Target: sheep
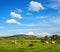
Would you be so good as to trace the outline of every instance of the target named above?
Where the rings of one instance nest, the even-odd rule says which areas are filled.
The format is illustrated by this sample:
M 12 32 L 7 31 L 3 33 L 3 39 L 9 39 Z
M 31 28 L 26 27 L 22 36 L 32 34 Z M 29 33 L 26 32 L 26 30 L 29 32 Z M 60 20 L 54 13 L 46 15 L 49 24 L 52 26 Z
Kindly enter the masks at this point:
M 53 44 L 55 44 L 55 41 L 50 42 Z
M 12 44 L 16 44 L 18 42 L 14 40 L 13 39 Z
M 44 42 L 47 44 L 50 42 L 46 41 Z

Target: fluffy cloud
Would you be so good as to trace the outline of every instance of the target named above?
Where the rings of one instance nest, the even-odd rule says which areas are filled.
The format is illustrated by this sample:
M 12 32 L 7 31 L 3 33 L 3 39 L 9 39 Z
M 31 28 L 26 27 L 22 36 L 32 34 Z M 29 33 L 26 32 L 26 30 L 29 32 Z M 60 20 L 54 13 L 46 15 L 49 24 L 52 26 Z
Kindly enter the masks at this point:
M 28 35 L 34 35 L 34 32 L 29 32 Z
M 32 35 L 30 34 L 38 36 L 38 37 L 41 36 L 39 37 L 43 36 L 41 37 L 48 35 L 46 36 L 50 36 L 56 34 L 60 34 L 60 28 L 57 28 L 54 27 L 50 28 L 34 28 L 36 29 L 32 28 L 20 29 L 21 28 L 17 29 L 8 30 L 13 33 L 14 31 L 16 34 L 20 34 L 21 31 L 22 33 L 23 35 L 23 33 L 27 35 Z
M 43 5 L 41 3 L 33 1 L 32 0 L 29 4 L 29 10 L 36 11 L 38 11 L 44 9 Z
M 13 19 L 10 19 L 6 21 L 6 23 L 13 24 L 20 24 L 20 23 Z
M 23 17 L 19 14 L 14 13 L 16 12 L 11 12 L 10 15 L 15 18 L 21 19 Z
M 47 32 L 43 32 L 39 34 L 42 36 L 50 36 L 51 34 Z

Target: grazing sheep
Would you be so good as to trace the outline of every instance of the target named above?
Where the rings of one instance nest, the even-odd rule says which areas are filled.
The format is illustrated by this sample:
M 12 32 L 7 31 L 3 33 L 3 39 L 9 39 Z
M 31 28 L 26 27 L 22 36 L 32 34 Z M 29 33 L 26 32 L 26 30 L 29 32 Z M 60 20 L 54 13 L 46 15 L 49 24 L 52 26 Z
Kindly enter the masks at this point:
M 46 41 L 44 42 L 47 44 L 50 42 Z
M 55 41 L 50 42 L 53 44 L 55 44 Z
M 13 39 L 12 44 L 16 44 L 18 42 L 14 40 Z

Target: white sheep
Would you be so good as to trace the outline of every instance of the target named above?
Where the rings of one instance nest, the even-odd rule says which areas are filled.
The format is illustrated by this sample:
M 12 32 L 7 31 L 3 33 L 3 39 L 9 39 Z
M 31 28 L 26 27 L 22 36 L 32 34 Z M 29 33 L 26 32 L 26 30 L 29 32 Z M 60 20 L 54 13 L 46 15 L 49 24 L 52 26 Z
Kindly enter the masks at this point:
M 55 41 L 50 42 L 53 44 L 55 44 Z
M 18 42 L 14 40 L 13 39 L 12 44 L 16 44 Z
M 50 42 L 46 41 L 44 42 L 47 44 Z

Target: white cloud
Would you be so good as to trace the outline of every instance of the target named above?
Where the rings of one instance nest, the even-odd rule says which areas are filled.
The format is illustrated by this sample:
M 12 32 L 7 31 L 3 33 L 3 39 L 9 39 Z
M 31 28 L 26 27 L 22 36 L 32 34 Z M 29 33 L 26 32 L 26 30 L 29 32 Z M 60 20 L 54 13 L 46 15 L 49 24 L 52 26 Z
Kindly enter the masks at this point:
M 15 18 L 21 19 L 23 17 L 19 14 L 14 13 L 16 12 L 11 12 L 10 15 Z
M 34 32 L 29 32 L 28 35 L 34 35 Z
M 24 33 L 18 33 L 21 34 L 26 34 Z
M 46 35 L 50 36 L 56 34 L 60 34 L 60 28 L 51 27 L 53 28 L 30 28 L 22 29 L 18 28 L 20 29 L 13 29 L 8 31 L 13 33 L 14 32 L 17 34 L 21 34 L 19 33 L 21 32 L 27 35 L 31 35 L 31 34 L 35 35 L 39 37 L 40 36 L 41 37 L 42 36 L 46 36 Z M 17 32 L 18 33 L 16 33 L 16 32 Z
M 20 23 L 13 19 L 10 19 L 6 21 L 6 23 L 13 24 L 20 24 Z
M 42 32 L 41 31 L 40 36 L 44 36 L 42 37 L 46 36 L 50 36 L 51 34 L 47 32 Z
M 32 0 L 29 4 L 29 10 L 33 11 L 37 11 L 36 12 L 45 8 L 43 6 L 41 3 L 33 1 Z

